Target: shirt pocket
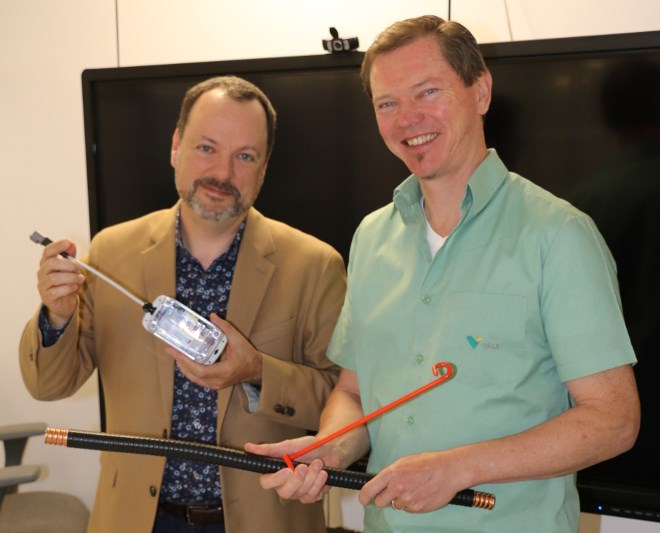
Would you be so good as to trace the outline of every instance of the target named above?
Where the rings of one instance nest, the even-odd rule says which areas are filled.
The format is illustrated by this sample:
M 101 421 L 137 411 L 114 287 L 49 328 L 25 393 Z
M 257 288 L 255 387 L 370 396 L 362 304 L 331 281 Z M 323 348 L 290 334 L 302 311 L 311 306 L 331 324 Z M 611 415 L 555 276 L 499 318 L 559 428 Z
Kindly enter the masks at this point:
M 456 369 L 455 379 L 461 383 L 474 388 L 495 387 L 518 382 L 533 369 L 534 363 L 526 357 L 524 336 L 526 320 L 527 298 L 519 295 L 461 292 L 457 292 L 450 295 L 445 302 L 447 306 L 441 326 L 443 343 L 448 357 L 454 364 Z

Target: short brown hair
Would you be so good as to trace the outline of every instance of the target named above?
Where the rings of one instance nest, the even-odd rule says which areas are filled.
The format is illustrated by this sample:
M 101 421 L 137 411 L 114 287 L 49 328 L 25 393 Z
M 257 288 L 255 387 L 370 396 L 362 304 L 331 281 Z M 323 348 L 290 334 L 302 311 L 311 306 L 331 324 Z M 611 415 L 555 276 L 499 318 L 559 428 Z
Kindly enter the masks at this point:
M 436 38 L 440 50 L 446 60 L 459 76 L 466 86 L 471 86 L 481 74 L 488 71 L 476 40 L 469 30 L 459 23 L 452 21 L 446 21 L 438 16 L 426 15 L 397 22 L 386 29 L 377 37 L 366 53 L 361 66 L 361 77 L 364 88 L 371 99 L 370 73 L 374 61 L 379 55 L 392 51 L 424 37 L 432 36 Z
M 182 137 L 186 127 L 192 107 L 202 94 L 215 89 L 221 89 L 231 98 L 240 102 L 256 100 L 260 103 L 265 112 L 267 120 L 267 157 L 269 157 L 273 150 L 277 118 L 277 114 L 270 101 L 263 91 L 253 84 L 244 79 L 234 76 L 228 75 L 214 77 L 201 82 L 190 88 L 186 93 L 181 104 L 179 115 L 176 126 Z

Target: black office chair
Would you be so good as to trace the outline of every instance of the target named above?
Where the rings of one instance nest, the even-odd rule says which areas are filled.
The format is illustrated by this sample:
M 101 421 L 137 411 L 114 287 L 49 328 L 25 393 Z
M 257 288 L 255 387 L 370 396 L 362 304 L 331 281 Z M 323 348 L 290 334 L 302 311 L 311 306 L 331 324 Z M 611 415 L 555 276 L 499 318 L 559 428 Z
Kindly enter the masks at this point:
M 19 492 L 19 485 L 36 481 L 42 471 L 40 465 L 23 465 L 22 460 L 27 441 L 30 437 L 44 434 L 46 423 L 27 423 L 4 426 L 0 426 L 0 440 L 4 443 L 5 466 L 0 468 L 0 533 L 86 533 L 89 517 L 89 510 L 81 500 L 73 495 L 61 492 L 49 491 Z

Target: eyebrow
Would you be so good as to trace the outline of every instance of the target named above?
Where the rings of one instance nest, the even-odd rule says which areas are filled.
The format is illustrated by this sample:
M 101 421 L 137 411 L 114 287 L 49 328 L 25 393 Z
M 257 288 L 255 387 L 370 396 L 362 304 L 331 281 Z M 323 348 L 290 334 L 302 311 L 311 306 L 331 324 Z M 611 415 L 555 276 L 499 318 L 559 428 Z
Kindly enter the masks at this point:
M 425 85 L 432 83 L 440 83 L 434 78 L 428 77 L 412 85 L 411 88 L 413 91 L 418 89 Z M 374 102 L 385 99 L 391 98 L 388 93 L 381 95 L 374 95 L 371 102 Z

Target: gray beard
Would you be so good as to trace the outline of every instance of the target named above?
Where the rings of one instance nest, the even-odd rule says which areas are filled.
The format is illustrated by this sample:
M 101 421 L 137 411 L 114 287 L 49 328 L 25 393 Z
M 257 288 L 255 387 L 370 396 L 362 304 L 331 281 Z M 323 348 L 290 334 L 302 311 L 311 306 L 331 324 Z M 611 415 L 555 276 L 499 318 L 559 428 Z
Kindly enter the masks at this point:
M 182 201 L 186 203 L 195 213 L 203 219 L 215 222 L 224 222 L 235 218 L 247 212 L 250 206 L 244 204 L 241 200 L 239 191 L 230 183 L 222 183 L 213 178 L 206 177 L 198 179 L 194 181 L 192 190 L 185 191 L 177 190 Z M 202 205 L 199 201 L 196 195 L 198 188 L 203 185 L 210 185 L 223 191 L 231 193 L 234 199 L 233 204 L 227 208 L 219 209 L 209 209 Z

